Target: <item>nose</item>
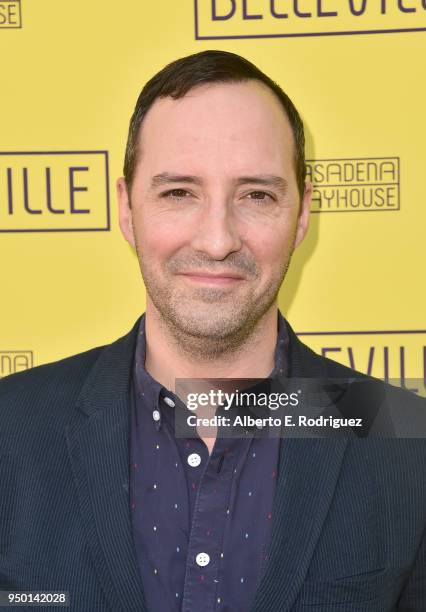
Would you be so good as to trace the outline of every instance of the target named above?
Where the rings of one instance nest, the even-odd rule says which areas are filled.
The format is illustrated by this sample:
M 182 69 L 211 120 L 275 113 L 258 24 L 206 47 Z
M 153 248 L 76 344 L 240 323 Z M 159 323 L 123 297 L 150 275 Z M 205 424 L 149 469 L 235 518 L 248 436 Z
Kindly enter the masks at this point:
M 199 219 L 199 224 L 197 228 L 191 244 L 192 248 L 198 251 L 202 251 L 212 259 L 221 260 L 225 259 L 230 253 L 240 250 L 241 246 L 241 241 L 235 217 L 233 213 L 225 203 L 212 203 L 204 209 L 202 214 Z

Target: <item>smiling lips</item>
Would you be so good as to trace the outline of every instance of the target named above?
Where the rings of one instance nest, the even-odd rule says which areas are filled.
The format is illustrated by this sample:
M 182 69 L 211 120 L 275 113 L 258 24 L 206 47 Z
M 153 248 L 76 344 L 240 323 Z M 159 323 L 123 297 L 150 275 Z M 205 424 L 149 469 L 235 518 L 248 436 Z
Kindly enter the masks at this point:
M 227 285 L 236 283 L 236 282 L 244 280 L 242 276 L 236 274 L 231 272 L 228 273 L 226 272 L 218 274 L 213 274 L 206 272 L 199 271 L 201 272 L 193 272 L 181 273 L 181 275 L 190 280 L 197 283 L 204 283 L 218 285 Z

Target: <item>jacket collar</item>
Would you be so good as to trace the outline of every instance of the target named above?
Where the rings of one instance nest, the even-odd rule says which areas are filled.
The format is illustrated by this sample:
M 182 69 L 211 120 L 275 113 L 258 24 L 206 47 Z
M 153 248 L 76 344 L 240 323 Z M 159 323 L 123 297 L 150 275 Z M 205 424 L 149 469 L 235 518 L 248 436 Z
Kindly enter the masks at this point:
M 109 406 L 116 400 L 122 399 L 124 394 L 128 393 L 135 350 L 137 343 L 138 332 L 144 315 L 140 316 L 128 333 L 109 345 L 106 345 L 88 375 L 78 398 L 77 405 L 83 412 L 89 416 Z M 327 375 L 323 359 L 315 353 L 306 345 L 300 341 L 287 320 L 278 310 L 279 329 L 285 326 L 287 333 L 286 341 L 290 368 L 291 377 L 321 378 Z

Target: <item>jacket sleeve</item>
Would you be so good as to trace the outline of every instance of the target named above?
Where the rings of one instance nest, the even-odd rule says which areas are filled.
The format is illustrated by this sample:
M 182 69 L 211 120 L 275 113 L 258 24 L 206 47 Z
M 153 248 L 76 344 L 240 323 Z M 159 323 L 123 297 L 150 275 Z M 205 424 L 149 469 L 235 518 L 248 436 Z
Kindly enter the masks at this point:
M 410 574 L 399 599 L 396 611 L 401 612 L 424 612 L 426 609 L 426 530 L 425 528 L 421 543 L 413 566 Z

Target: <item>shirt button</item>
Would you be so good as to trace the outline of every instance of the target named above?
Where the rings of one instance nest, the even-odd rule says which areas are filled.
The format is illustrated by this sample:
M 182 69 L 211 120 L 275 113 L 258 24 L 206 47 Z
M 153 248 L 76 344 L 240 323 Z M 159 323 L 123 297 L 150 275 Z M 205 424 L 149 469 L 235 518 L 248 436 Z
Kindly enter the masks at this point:
M 208 554 L 203 552 L 202 553 L 198 553 L 196 557 L 196 562 L 199 566 L 203 567 L 208 565 L 210 561 L 210 558 Z
M 158 410 L 154 410 L 152 414 L 154 421 L 159 421 L 160 417 L 160 412 Z
M 168 397 L 164 397 L 164 402 L 171 407 L 173 407 L 175 406 L 175 402 L 170 398 Z
M 199 466 L 201 462 L 201 458 L 199 454 L 197 453 L 193 453 L 188 456 L 187 461 L 190 466 L 195 467 Z

